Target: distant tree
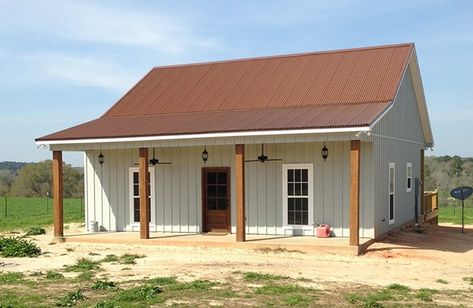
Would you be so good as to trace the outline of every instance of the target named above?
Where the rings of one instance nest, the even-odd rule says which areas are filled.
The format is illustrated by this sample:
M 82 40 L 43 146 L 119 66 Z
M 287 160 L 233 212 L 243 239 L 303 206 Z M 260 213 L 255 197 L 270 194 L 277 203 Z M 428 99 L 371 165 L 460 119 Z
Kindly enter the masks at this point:
M 22 162 L 18 162 L 6 161 L 2 161 L 4 162 L 0 162 L 0 170 L 8 170 L 12 172 L 13 173 L 15 173 L 20 169 L 28 163 Z
M 11 187 L 15 179 L 15 174 L 10 171 L 5 169 L 6 170 L 0 170 L 0 194 L 3 195 L 10 192 Z
M 47 160 L 41 162 L 28 164 L 19 170 L 17 178 L 11 190 L 14 195 L 25 196 L 29 197 L 36 196 L 46 196 L 48 191 L 52 197 L 52 160 Z M 82 187 L 82 177 L 80 173 L 69 165 L 64 163 L 63 168 L 63 190 L 65 198 L 74 196 L 80 192 Z
M 449 174 L 452 178 L 453 177 L 457 178 L 461 176 L 463 172 L 463 163 L 464 163 L 461 157 L 456 155 L 452 157 L 450 164 Z

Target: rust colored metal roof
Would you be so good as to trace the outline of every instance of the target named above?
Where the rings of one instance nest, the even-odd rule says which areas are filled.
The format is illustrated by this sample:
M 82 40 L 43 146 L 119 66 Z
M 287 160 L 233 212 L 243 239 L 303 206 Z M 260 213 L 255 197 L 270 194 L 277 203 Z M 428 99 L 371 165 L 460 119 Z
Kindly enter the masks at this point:
M 37 141 L 79 139 L 108 138 L 228 132 L 237 131 L 278 130 L 366 126 L 371 124 L 387 107 L 393 100 L 413 49 L 413 43 L 363 48 L 225 61 L 154 68 L 100 118 L 38 139 Z

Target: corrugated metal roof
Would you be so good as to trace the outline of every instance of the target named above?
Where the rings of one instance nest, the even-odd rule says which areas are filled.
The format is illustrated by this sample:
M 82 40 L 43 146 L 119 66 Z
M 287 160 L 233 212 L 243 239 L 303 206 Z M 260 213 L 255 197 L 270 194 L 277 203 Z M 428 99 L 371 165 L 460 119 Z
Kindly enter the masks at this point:
M 56 140 L 125 137 L 258 130 L 320 128 L 366 126 L 376 119 L 394 98 L 410 55 L 413 49 L 413 43 L 375 47 L 226 61 L 162 67 L 154 68 L 99 119 L 53 134 L 37 139 L 42 140 Z

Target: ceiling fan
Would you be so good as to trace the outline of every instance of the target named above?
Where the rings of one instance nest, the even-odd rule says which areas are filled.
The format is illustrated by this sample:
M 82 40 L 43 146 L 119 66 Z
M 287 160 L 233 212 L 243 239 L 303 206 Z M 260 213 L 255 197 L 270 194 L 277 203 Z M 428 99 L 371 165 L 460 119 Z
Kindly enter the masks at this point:
M 257 159 L 251 160 L 245 160 L 245 162 L 259 162 L 263 163 L 268 161 L 282 161 L 282 159 L 277 159 L 279 158 L 273 159 L 269 159 L 264 153 L 264 144 L 262 144 L 261 147 L 261 155 L 258 156 Z
M 154 166 L 158 164 L 172 164 L 172 162 L 162 162 L 158 160 L 160 159 L 156 158 L 155 154 L 155 150 L 153 147 L 153 157 L 149 160 L 149 164 L 153 165 Z M 138 163 L 133 164 L 136 165 L 138 165 Z

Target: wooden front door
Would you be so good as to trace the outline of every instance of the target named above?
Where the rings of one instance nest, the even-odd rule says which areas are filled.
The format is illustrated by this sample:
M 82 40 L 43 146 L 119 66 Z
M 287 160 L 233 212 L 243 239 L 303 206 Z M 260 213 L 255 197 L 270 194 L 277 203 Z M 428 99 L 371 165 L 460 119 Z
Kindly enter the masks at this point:
M 226 167 L 212 168 L 203 168 L 202 173 L 203 219 L 203 232 L 216 231 L 226 231 L 230 232 L 230 182 L 230 168 Z

